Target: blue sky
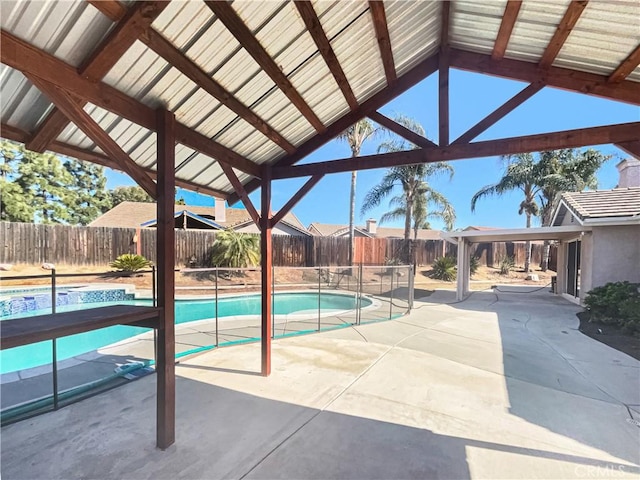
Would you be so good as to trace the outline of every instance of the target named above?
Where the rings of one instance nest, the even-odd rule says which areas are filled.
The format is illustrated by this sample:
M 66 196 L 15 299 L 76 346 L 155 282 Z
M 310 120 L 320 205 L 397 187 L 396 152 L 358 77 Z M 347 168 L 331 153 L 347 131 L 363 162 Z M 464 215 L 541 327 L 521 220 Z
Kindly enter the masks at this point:
M 631 105 L 551 88 L 545 88 L 474 140 L 484 140 L 635 121 L 640 120 L 640 108 Z M 497 156 L 450 162 L 455 170 L 454 179 L 434 178 L 430 183 L 448 198 L 455 208 L 457 216 L 456 229 L 474 225 L 505 227 L 524 227 L 526 220 L 516 212 L 521 199 L 517 193 L 494 198 L 486 198 L 479 201 L 475 213 L 470 211 L 470 198 L 483 186 L 496 182 L 502 174 L 504 164 Z M 452 70 L 450 76 L 450 102 L 451 139 L 452 141 L 527 85 L 523 83 L 456 70 Z M 348 224 L 350 173 L 326 175 L 297 205 L 293 211 L 306 227 L 312 222 Z M 423 125 L 430 139 L 437 140 L 438 127 L 437 108 L 437 72 L 379 110 L 387 116 L 402 114 L 412 117 Z M 386 202 L 363 218 L 359 214 L 364 196 L 383 177 L 384 169 L 357 172 L 356 224 L 363 224 L 368 217 L 379 219 L 388 208 Z M 593 146 L 612 157 L 598 173 L 600 190 L 616 187 L 618 176 L 615 164 L 627 155 L 612 145 Z M 307 179 L 277 180 L 272 187 L 272 210 L 277 211 Z M 324 161 L 351 156 L 346 143 L 331 141 L 304 159 L 301 163 Z M 181 193 L 189 205 L 213 205 L 213 198 L 184 190 Z M 108 188 L 134 184 L 126 175 L 107 170 Z M 365 143 L 362 154 L 375 153 L 380 139 Z M 260 197 L 258 190 L 250 196 L 258 209 Z M 442 228 L 441 221 L 433 220 L 431 228 Z M 402 227 L 401 221 L 384 225 Z

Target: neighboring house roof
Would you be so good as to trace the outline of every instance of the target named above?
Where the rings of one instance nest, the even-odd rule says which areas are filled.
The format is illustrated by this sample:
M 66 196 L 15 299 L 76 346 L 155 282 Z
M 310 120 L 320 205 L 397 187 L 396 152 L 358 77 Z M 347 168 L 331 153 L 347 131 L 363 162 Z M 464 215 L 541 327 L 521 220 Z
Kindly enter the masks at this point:
M 122 202 L 90 223 L 89 226 L 102 227 L 136 228 L 156 220 L 156 204 L 145 202 Z M 222 228 L 235 227 L 251 220 L 247 211 L 242 208 L 225 208 L 226 220 L 222 222 L 215 220 L 215 207 L 209 207 L 186 205 L 175 205 L 176 216 L 186 210 L 191 214 L 213 222 Z M 307 233 L 307 231 L 299 220 L 293 213 L 289 212 L 281 221 L 292 227 Z
M 628 188 L 618 188 L 610 190 L 603 190 L 563 193 L 557 206 L 552 216 L 552 224 L 557 225 L 561 224 L 567 212 L 578 219 L 580 223 L 614 222 L 625 223 L 640 223 L 640 187 L 630 187 Z
M 197 224 L 201 224 L 205 228 L 209 228 L 221 230 L 225 228 L 224 226 L 209 219 L 195 214 L 187 210 L 183 210 L 179 212 L 175 212 L 174 218 L 187 217 L 196 221 Z M 143 223 L 139 226 L 146 227 L 151 227 L 157 225 L 157 219 L 153 219 Z
M 477 226 L 468 226 L 462 231 L 483 231 L 498 230 L 498 227 Z
M 322 236 L 339 236 L 348 233 L 348 225 L 326 224 L 314 222 L 309 225 L 309 230 L 312 234 Z M 404 228 L 383 227 L 377 226 L 375 235 L 367 231 L 366 227 L 362 226 L 356 226 L 355 230 L 365 236 L 379 238 L 404 238 Z M 419 229 L 417 238 L 423 240 L 440 240 L 440 230 Z M 413 239 L 413 229 L 411 236 Z
M 277 225 L 283 224 L 288 226 L 297 231 L 307 236 L 313 236 L 311 232 L 304 228 L 299 221 L 297 225 L 287 220 L 287 214 Z M 250 219 L 231 225 L 231 228 L 238 229 L 253 223 L 253 219 Z M 296 217 L 293 217 L 297 220 L 298 220 Z

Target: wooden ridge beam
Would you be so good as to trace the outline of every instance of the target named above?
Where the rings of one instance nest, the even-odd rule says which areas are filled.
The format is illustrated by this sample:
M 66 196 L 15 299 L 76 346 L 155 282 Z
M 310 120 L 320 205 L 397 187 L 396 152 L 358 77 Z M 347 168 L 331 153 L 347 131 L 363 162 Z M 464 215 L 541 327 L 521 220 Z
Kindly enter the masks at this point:
M 85 0 L 97 9 L 107 17 L 114 22 L 120 21 L 127 13 L 127 9 L 125 5 L 116 0 Z
M 229 3 L 225 1 L 204 1 L 207 5 L 218 18 L 271 79 L 296 107 L 312 126 L 320 133 L 325 132 L 325 126 L 298 92 L 284 73 L 273 59 L 255 37 Z
M 578 148 L 586 146 L 614 143 L 618 144 L 637 140 L 637 133 L 640 128 L 640 122 L 629 123 L 571 130 L 455 145 L 373 155 L 286 167 L 273 168 L 273 178 L 278 179 L 361 170 L 392 167 L 396 166 L 475 158 L 569 148 Z
M 493 60 L 499 60 L 503 58 L 505 53 L 522 4 L 522 0 L 508 0 L 502 19 L 501 23 L 491 56 Z
M 156 184 L 119 146 L 77 102 L 76 99 L 60 88 L 37 77 L 28 75 L 27 77 L 43 94 L 47 96 L 58 109 L 62 112 L 115 162 L 153 198 L 157 198 Z
M 152 131 L 156 130 L 155 111 L 146 105 L 128 96 L 116 89 L 102 82 L 94 82 L 80 76 L 73 67 L 2 30 L 0 56 L 2 63 L 22 72 L 26 75 L 31 74 L 59 87 L 82 100 L 87 101 Z M 233 151 L 180 123 L 176 123 L 176 133 L 179 142 L 222 163 L 226 163 L 237 169 L 254 176 L 259 177 L 261 173 L 260 167 Z
M 451 144 L 457 144 L 468 143 L 497 122 L 505 116 L 534 95 L 542 89 L 544 85 L 538 84 L 530 84 L 506 102 L 484 118 L 464 133 Z
M 277 162 L 277 166 L 288 166 L 294 164 L 334 138 L 353 124 L 372 113 L 409 89 L 436 71 L 438 67 L 438 55 L 436 54 L 421 62 L 401 77 L 393 87 L 389 87 L 374 95 L 366 101 L 362 103 L 358 109 L 350 112 L 330 125 L 325 133 L 313 137 L 298 147 L 296 153 L 284 157 Z M 250 192 L 261 186 L 259 180 L 252 180 L 245 185 L 245 189 Z M 231 195 L 228 199 L 230 205 L 238 201 L 239 197 Z
M 145 1 L 136 3 L 120 20 L 118 24 L 111 30 L 107 36 L 94 51 L 82 64 L 78 69 L 78 73 L 84 77 L 93 80 L 101 80 L 138 38 L 142 33 L 164 9 L 169 4 L 165 2 Z M 31 150 L 41 152 L 45 150 L 48 144 L 60 135 L 68 123 L 66 116 L 54 108 L 42 123 L 28 142 L 26 146 Z
M 639 44 L 620 65 L 616 69 L 608 78 L 608 83 L 619 83 L 627 78 L 640 63 L 640 46 Z
M 49 146 L 47 150 L 64 156 L 101 165 L 118 171 L 122 171 L 121 166 L 105 155 L 62 142 L 54 141 Z M 176 179 L 176 186 L 200 193 L 224 199 L 228 197 L 229 193 L 196 184 L 192 182 L 184 180 Z M 0 137 L 4 138 L 24 144 L 31 136 L 29 133 L 17 128 L 3 123 L 0 126 Z M 157 176 L 156 171 L 146 167 L 140 167 L 147 173 L 151 179 L 155 180 Z
M 339 61 L 335 53 L 316 13 L 310 1 L 295 0 L 294 3 L 299 13 L 325 62 L 337 83 L 352 111 L 358 108 L 358 102 Z
M 388 85 L 391 86 L 396 82 L 397 76 L 390 39 L 384 4 L 379 0 L 370 0 L 369 4 L 380 52 L 383 65 Z
M 543 54 L 539 63 L 542 68 L 546 68 L 551 66 L 575 26 L 588 3 L 588 0 L 576 0 L 571 1 L 566 11 L 553 36 Z
M 449 144 L 449 86 L 450 50 L 449 41 L 450 11 L 451 1 L 443 1 L 441 4 L 441 27 L 440 44 L 439 67 L 438 113 L 439 129 L 439 133 L 438 142 L 440 146 L 445 146 Z
M 437 145 L 430 140 L 422 136 L 378 112 L 372 112 L 367 116 L 372 120 L 384 127 L 393 132 L 417 146 L 423 148 L 433 147 Z
M 631 140 L 633 141 L 615 143 L 615 146 L 621 149 L 627 153 L 631 155 L 640 161 L 640 140 Z
M 260 217 L 249 197 L 247 192 L 237 176 L 231 167 L 224 164 L 220 164 L 223 171 L 232 185 L 236 193 L 241 200 L 254 223 L 260 228 Z
M 318 174 L 311 177 L 290 199 L 271 219 L 271 226 L 274 227 L 283 219 L 286 214 L 290 212 L 295 205 L 323 178 L 323 175 Z
M 491 56 L 452 48 L 450 60 L 453 68 L 518 80 L 530 83 L 537 83 L 580 93 L 598 96 L 633 104 L 640 105 L 640 89 L 637 82 L 623 81 L 617 84 L 608 83 L 608 77 L 600 75 L 552 66 L 544 70 L 534 63 L 505 58 L 499 61 L 492 60 Z
M 191 60 L 160 34 L 153 29 L 149 29 L 146 34 L 141 36 L 140 40 L 171 65 L 220 102 L 279 146 L 289 154 L 295 152 L 295 147 L 266 122 L 241 102 Z

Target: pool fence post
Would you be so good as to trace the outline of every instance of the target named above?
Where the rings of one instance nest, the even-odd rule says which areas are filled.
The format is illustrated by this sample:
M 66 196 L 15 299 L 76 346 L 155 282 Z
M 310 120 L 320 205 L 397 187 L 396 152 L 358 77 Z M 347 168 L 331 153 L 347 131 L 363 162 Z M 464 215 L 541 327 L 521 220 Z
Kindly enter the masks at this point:
M 152 264 L 152 271 L 151 269 L 152 277 L 151 281 L 152 297 L 152 306 L 155 307 L 157 306 L 156 295 L 156 266 Z M 157 362 L 157 329 L 153 328 L 153 333 L 154 357 L 154 363 Z
M 319 332 L 321 329 L 321 268 L 317 268 L 318 274 L 318 322 L 317 331 Z
M 409 270 L 408 289 L 409 289 L 408 293 L 409 313 L 413 309 L 414 297 L 415 279 L 414 275 L 415 275 L 414 267 L 415 266 L 411 265 L 409 266 Z
M 215 338 L 215 342 L 216 349 L 219 345 L 219 338 L 218 331 L 219 329 L 218 314 L 218 267 L 216 264 L 215 271 L 215 327 L 216 331 Z
M 58 410 L 58 382 L 57 359 L 57 343 L 55 337 L 52 341 L 52 371 L 53 393 L 53 406 L 54 410 Z M 57 294 L 56 287 L 56 271 L 54 267 L 51 271 L 51 288 L 52 314 L 56 313 Z
M 359 278 L 356 290 L 357 300 L 357 324 L 360 325 L 361 323 L 362 298 L 363 286 L 363 266 L 362 262 L 359 264 L 358 275 Z
M 393 318 L 392 317 L 393 301 L 393 281 L 395 273 L 395 266 L 392 266 L 391 269 L 390 291 L 390 300 L 389 319 Z
M 272 326 L 271 337 L 275 339 L 275 266 L 272 265 L 272 290 L 271 295 L 272 309 L 271 316 Z

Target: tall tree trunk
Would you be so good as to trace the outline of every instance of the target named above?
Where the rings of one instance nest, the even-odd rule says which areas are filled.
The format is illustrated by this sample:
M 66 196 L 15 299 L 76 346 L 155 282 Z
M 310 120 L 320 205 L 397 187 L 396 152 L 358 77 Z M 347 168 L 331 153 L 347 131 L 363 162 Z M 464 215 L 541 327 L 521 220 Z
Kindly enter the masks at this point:
M 527 241 L 525 245 L 525 247 L 526 253 L 524 269 L 526 273 L 529 273 L 530 269 L 531 257 L 531 242 Z M 531 214 L 527 213 L 526 216 L 526 228 L 530 228 L 531 226 Z
M 411 225 L 413 205 L 413 198 L 411 195 L 407 195 L 406 200 L 405 225 L 404 236 L 406 247 L 406 260 L 407 264 L 412 264 L 413 260 L 413 243 L 411 239 Z
M 349 265 L 353 265 L 355 249 L 354 248 L 354 220 L 355 214 L 356 192 L 356 180 L 357 172 L 352 170 L 351 179 L 350 204 L 349 231 Z
M 550 247 L 551 243 L 549 239 L 544 241 L 543 255 L 541 265 L 541 270 L 545 273 L 548 269 L 549 262 L 550 258 Z

